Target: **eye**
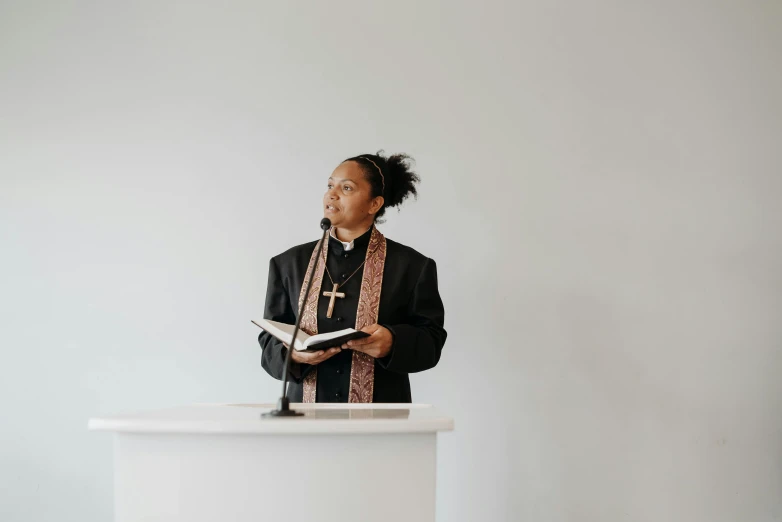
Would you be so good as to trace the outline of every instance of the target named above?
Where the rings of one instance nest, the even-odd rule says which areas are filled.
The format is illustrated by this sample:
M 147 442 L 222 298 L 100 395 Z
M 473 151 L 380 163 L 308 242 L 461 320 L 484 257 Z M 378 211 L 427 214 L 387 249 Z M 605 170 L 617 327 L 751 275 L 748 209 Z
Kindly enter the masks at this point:
M 348 185 L 344 186 L 344 190 L 348 191 L 352 191 L 354 189 L 350 186 L 346 186 Z
M 330 189 L 334 186 L 330 183 L 327 184 L 327 189 Z

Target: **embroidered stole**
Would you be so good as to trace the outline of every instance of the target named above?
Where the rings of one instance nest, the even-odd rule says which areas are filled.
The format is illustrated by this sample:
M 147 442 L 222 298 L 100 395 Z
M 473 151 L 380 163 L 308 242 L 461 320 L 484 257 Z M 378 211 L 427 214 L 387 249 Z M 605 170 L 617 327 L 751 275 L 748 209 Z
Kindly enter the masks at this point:
M 384 236 L 373 226 L 366 256 L 357 312 L 355 329 L 358 330 L 378 322 L 380 298 L 386 254 L 386 241 Z M 361 352 L 352 351 L 349 398 L 349 403 L 369 403 L 373 402 L 374 378 L 374 358 Z M 300 328 L 308 334 L 313 335 L 318 334 L 317 317 L 318 307 L 328 248 L 326 243 L 323 256 L 323 263 L 318 263 L 313 282 L 311 293 L 302 313 Z M 316 399 L 317 379 L 317 366 L 310 370 L 303 382 L 303 403 L 314 403 Z M 321 254 L 321 248 L 316 245 L 307 268 L 299 299 L 300 308 L 309 279 L 309 273 Z

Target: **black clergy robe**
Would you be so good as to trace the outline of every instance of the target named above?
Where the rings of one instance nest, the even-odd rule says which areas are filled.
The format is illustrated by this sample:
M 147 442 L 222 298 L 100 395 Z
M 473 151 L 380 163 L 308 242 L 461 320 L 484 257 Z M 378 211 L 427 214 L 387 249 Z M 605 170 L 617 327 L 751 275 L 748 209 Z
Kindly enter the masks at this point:
M 373 403 L 389 402 L 408 403 L 412 401 L 408 374 L 430 369 L 438 363 L 447 335 L 444 327 L 444 308 L 438 291 L 435 261 L 410 248 L 387 239 L 387 250 L 380 301 L 378 323 L 393 332 L 392 351 L 385 357 L 375 360 Z M 337 298 L 331 319 L 326 317 L 329 298 L 322 295 L 323 291 L 331 291 L 333 285 L 325 273 L 318 303 L 318 334 L 355 327 L 363 270 L 360 266 L 364 262 L 372 229 L 356 239 L 352 250 L 346 252 L 341 242 L 329 236 L 327 267 L 335 283 L 340 283 L 339 292 L 345 293 L 346 298 Z M 265 319 L 294 324 L 302 285 L 312 253 L 316 245 L 317 241 L 295 247 L 271 259 L 264 314 Z M 349 397 L 352 350 L 347 349 L 317 365 L 316 402 L 347 402 Z M 259 337 L 262 354 L 262 366 L 273 378 L 282 379 L 286 349 L 281 341 L 263 331 Z M 304 377 L 316 366 L 297 363 L 291 360 L 289 395 L 292 402 L 302 402 Z M 340 284 L 348 277 L 346 285 Z

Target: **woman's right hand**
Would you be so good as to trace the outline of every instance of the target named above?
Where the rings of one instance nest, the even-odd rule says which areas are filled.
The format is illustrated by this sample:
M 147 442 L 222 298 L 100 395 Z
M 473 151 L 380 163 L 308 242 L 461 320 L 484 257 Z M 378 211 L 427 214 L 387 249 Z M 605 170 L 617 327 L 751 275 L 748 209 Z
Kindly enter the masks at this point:
M 291 359 L 296 362 L 312 365 L 316 365 L 332 357 L 340 352 L 342 349 L 337 347 L 326 350 L 322 350 L 313 352 L 294 350 L 291 355 Z M 286 348 L 289 348 L 287 344 L 285 344 Z

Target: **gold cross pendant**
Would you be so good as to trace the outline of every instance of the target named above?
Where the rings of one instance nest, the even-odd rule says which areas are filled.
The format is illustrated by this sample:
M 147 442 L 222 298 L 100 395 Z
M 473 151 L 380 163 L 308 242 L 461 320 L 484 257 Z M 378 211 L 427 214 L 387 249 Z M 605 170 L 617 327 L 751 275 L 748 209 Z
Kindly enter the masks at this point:
M 322 296 L 330 297 L 330 300 L 327 312 L 327 318 L 331 318 L 332 316 L 336 297 L 337 298 L 346 298 L 344 293 L 337 292 L 339 284 L 334 284 L 332 292 L 324 291 Z

